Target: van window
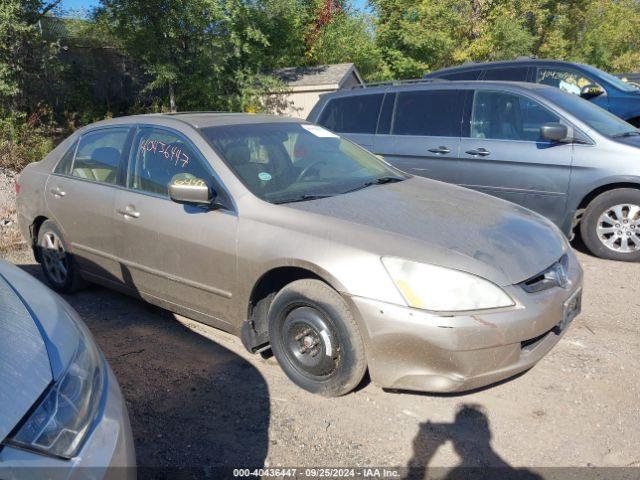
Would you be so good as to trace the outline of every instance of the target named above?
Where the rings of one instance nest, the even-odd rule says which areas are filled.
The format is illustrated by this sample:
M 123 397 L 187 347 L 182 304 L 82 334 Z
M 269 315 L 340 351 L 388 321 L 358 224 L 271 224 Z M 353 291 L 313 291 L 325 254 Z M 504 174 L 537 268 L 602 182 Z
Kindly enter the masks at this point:
M 528 67 L 511 67 L 507 68 L 498 68 L 490 69 L 486 70 L 484 75 L 483 80 L 508 81 L 527 81 L 528 71 Z
M 446 137 L 459 137 L 461 133 L 461 122 L 465 96 L 461 90 L 423 90 L 421 91 L 408 91 L 398 93 L 396 103 L 392 134 L 399 135 L 437 136 Z
M 461 72 L 454 73 L 450 73 L 442 75 L 438 75 L 437 78 L 440 78 L 452 81 L 459 80 L 468 80 L 473 81 L 478 80 L 481 70 L 470 70 Z
M 536 82 L 542 84 L 552 86 L 560 89 L 568 93 L 576 95 L 580 95 L 584 87 L 591 84 L 595 84 L 596 83 L 577 71 L 563 68 L 538 68 L 537 71 Z
M 560 121 L 559 117 L 552 113 L 536 101 L 517 94 L 489 91 L 476 91 L 474 98 L 473 109 L 471 119 L 471 138 L 530 141 L 537 141 L 540 137 L 540 128 L 544 123 Z
M 121 127 L 102 129 L 84 134 L 81 138 L 72 168 L 71 174 L 76 177 L 82 178 L 100 183 L 113 184 L 118 184 L 118 172 L 122 155 L 125 151 L 127 139 L 130 129 Z
M 319 124 L 334 132 L 343 133 L 350 133 L 371 134 L 375 134 L 380 109 L 384 94 L 363 95 L 357 95 L 332 99 L 326 105 L 318 121 Z

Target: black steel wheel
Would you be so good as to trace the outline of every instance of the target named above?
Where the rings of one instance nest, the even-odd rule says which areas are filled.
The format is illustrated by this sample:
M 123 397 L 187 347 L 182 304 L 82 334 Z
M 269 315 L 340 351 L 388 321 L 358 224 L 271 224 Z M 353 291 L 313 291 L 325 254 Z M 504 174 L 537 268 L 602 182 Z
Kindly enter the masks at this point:
M 281 367 L 290 379 L 305 390 L 327 396 L 337 396 L 346 394 L 355 388 L 361 381 L 366 371 L 364 344 L 355 320 L 348 306 L 342 297 L 328 285 L 318 280 L 306 279 L 293 282 L 285 287 L 276 295 L 269 309 L 269 329 L 271 349 Z

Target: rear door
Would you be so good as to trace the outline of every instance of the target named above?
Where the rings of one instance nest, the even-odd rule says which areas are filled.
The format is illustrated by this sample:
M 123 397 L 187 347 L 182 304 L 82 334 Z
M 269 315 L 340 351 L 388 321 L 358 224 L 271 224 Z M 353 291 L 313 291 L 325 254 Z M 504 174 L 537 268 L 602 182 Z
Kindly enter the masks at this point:
M 118 282 L 121 278 L 114 245 L 113 228 L 113 217 L 115 197 L 122 182 L 122 165 L 128 155 L 129 150 L 131 127 L 124 126 L 103 128 L 92 130 L 82 135 L 77 143 L 67 152 L 48 179 L 45 191 L 47 205 L 57 223 L 60 227 L 80 268 L 87 273 Z
M 374 137 L 382 103 L 384 96 L 384 92 L 372 94 L 365 94 L 359 93 L 347 96 L 339 96 L 328 101 L 316 122 L 324 127 L 345 137 L 371 151 L 374 143 Z
M 535 99 L 516 93 L 488 90 L 476 90 L 471 108 L 469 135 L 461 140 L 461 153 L 464 165 L 464 185 L 519 204 L 543 214 L 558 224 L 563 221 L 571 168 L 573 149 L 571 144 L 551 142 L 540 138 L 540 127 L 547 122 L 565 122 Z
M 463 111 L 467 90 L 444 89 L 440 90 L 433 89 L 415 90 L 397 91 L 388 133 L 381 129 L 375 139 L 374 152 L 399 169 L 414 174 L 453 183 L 461 182 L 460 167 L 458 163 Z
M 228 331 L 233 286 L 236 278 L 236 242 L 237 216 L 235 212 L 221 208 L 211 209 L 175 203 L 168 197 L 168 186 L 175 175 L 195 177 L 203 180 L 220 194 L 224 192 L 211 166 L 187 137 L 173 130 L 159 127 L 144 126 L 135 133 L 126 182 L 127 188 L 118 191 L 115 202 L 116 244 L 126 286 L 144 297 L 168 303 L 170 308 Z

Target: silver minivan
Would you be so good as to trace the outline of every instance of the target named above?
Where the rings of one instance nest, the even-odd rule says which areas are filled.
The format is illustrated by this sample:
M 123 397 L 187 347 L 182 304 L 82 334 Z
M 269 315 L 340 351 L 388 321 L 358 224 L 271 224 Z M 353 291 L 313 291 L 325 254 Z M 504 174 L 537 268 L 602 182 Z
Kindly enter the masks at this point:
M 471 82 L 436 80 L 413 84 L 395 84 L 337 92 L 323 96 L 310 114 L 309 119 L 358 143 L 402 170 L 414 174 L 464 186 L 520 204 L 549 218 L 570 238 L 577 226 L 586 245 L 593 254 L 605 258 L 630 261 L 640 261 L 640 131 L 612 114 L 586 100 L 549 86 L 526 83 L 489 81 Z

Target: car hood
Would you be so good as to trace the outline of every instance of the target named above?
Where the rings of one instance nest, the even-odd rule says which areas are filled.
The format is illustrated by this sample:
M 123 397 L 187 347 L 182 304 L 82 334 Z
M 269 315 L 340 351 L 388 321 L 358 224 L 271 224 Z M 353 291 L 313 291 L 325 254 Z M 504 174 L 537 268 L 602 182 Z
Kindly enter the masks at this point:
M 0 260 L 0 442 L 8 435 L 39 398 L 51 382 L 59 378 L 64 372 L 78 344 L 79 333 L 72 317 L 77 314 L 60 297 L 27 273 L 7 262 Z
M 640 135 L 634 135 L 636 136 L 624 137 L 620 137 L 614 138 L 615 141 L 621 143 L 635 147 L 640 148 Z
M 393 255 L 461 270 L 485 277 L 501 285 L 519 283 L 539 273 L 559 259 L 566 250 L 568 243 L 558 228 L 545 218 L 527 209 L 497 198 L 460 187 L 419 177 L 413 177 L 401 182 L 370 187 L 355 192 L 312 201 L 288 204 L 289 208 L 325 217 L 324 222 L 318 218 L 312 223 L 321 224 L 325 237 L 373 250 L 382 255 Z M 334 219 L 348 223 L 359 228 L 338 228 L 330 223 Z
M 36 321 L 8 282 L 0 275 L 0 440 L 4 439 L 32 406 L 53 379 L 47 350 Z

